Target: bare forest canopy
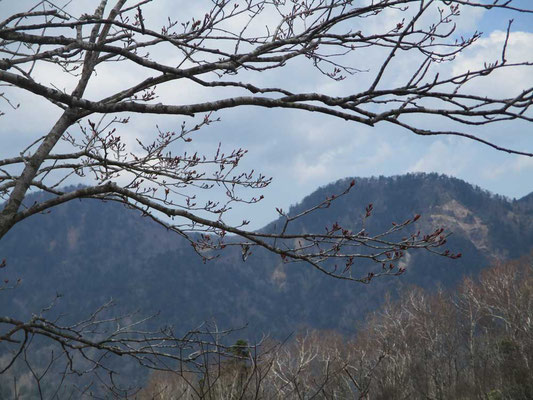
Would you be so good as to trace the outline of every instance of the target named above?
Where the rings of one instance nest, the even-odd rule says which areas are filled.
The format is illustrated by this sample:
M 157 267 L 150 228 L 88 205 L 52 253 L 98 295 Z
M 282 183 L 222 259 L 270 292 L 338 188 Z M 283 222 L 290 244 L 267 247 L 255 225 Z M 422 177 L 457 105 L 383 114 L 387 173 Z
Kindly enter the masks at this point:
M 347 337 L 332 331 L 307 330 L 296 334 L 286 342 L 266 341 L 259 347 L 250 346 L 244 341 L 236 342 L 236 355 L 221 362 L 206 363 L 195 372 L 189 371 L 176 374 L 165 372 L 153 372 L 146 387 L 138 393 L 138 398 L 166 400 L 179 396 L 183 399 L 235 398 L 262 399 L 366 399 L 370 400 L 429 399 L 473 399 L 478 398 L 527 400 L 533 398 L 533 338 L 531 325 L 533 293 L 533 260 L 532 256 L 513 262 L 502 263 L 485 270 L 476 281 L 466 277 L 454 290 L 431 292 L 416 287 L 404 290 L 397 300 L 387 299 L 383 306 L 368 317 L 356 335 Z
M 7 256 L 8 265 L 0 270 L 7 286 L 18 285 L 17 289 L 0 292 L 0 310 L 9 310 L 28 325 L 35 314 L 64 328 L 88 316 L 111 299 L 115 303 L 100 311 L 101 319 L 124 316 L 120 323 L 126 333 L 136 329 L 158 332 L 161 327 L 170 326 L 174 336 L 183 337 L 193 327 L 216 329 L 242 328 L 218 340 L 228 346 L 241 338 L 252 344 L 260 341 L 264 333 L 272 339 L 282 341 L 293 332 L 309 329 L 332 330 L 346 337 L 353 337 L 366 317 L 382 305 L 388 291 L 394 299 L 412 284 L 434 293 L 437 287 L 454 288 L 465 275 L 476 277 L 482 269 L 497 259 L 517 258 L 528 253 L 533 246 L 533 203 L 530 195 L 518 200 L 510 200 L 470 185 L 460 180 L 434 174 L 417 174 L 386 178 L 355 178 L 358 189 L 314 215 L 307 216 L 296 229 L 303 231 L 324 228 L 329 221 L 338 221 L 355 230 L 364 219 L 366 207 L 372 202 L 374 211 L 365 223 L 369 232 L 378 231 L 418 209 L 421 215 L 414 229 L 445 222 L 454 233 L 449 239 L 449 247 L 464 254 L 460 259 L 454 260 L 417 252 L 410 253 L 401 280 L 387 279 L 372 281 L 370 285 L 358 285 L 356 291 L 352 282 L 324 279 L 321 274 L 300 264 L 284 263 L 281 258 L 264 251 L 254 251 L 244 263 L 240 248 L 227 249 L 216 259 L 204 264 L 186 240 L 176 240 L 173 234 L 117 204 L 86 200 L 64 204 L 48 213 L 22 222 L 0 242 L 0 251 Z M 124 357 L 111 358 L 105 364 L 118 370 L 117 384 L 134 375 L 140 384 L 149 373 Z M 50 340 L 40 340 L 36 334 L 27 353 L 28 362 L 35 368 L 54 351 L 59 351 Z M 321 188 L 307 197 L 290 211 L 296 213 L 344 186 L 351 178 Z M 54 382 L 64 365 L 59 358 L 54 370 L 44 376 L 43 382 Z M 15 364 L 16 369 L 4 375 L 12 389 L 12 374 L 28 374 L 24 364 Z M 90 322 L 79 328 L 87 340 L 95 338 L 89 331 L 94 327 Z M 102 390 L 103 384 L 91 375 L 83 379 Z M 109 340 L 115 335 L 116 324 L 105 326 Z M 156 314 L 140 326 L 129 326 L 127 322 L 138 321 Z M 264 228 L 268 231 L 284 221 L 281 217 Z M 48 305 L 59 294 L 50 311 L 35 313 Z M 48 195 L 30 196 L 31 201 L 43 201 Z M 194 346 L 183 350 L 184 354 L 201 350 Z M 76 357 L 75 367 L 88 366 Z M 357 263 L 354 267 L 366 270 L 371 266 Z

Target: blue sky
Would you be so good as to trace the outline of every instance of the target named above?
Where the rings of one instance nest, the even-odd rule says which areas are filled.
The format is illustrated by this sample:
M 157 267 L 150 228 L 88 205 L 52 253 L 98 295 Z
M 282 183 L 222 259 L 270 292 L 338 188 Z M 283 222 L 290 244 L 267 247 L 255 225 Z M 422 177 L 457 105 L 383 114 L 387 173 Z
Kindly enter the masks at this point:
M 233 222 L 243 219 L 252 220 L 251 228 L 259 228 L 276 217 L 275 207 L 288 208 L 319 187 L 344 177 L 361 176 L 395 175 L 411 172 L 436 172 L 451 175 L 499 194 L 514 198 L 519 198 L 533 191 L 533 159 L 498 152 L 486 146 L 463 139 L 448 137 L 421 137 L 404 130 L 380 124 L 373 128 L 324 116 L 293 111 L 242 108 L 218 113 L 222 121 L 200 130 L 189 147 L 207 154 L 214 152 L 220 141 L 225 151 L 241 147 L 248 150 L 242 169 L 254 169 L 274 178 L 272 184 L 262 192 L 265 198 L 261 203 L 236 209 L 228 221 Z M 39 136 L 41 127 L 51 127 L 58 112 L 49 105 L 29 96 L 20 96 L 21 108 L 14 112 L 1 108 L 8 114 L 0 119 L 0 157 L 17 155 L 24 144 Z M 480 10 L 474 13 L 464 12 L 458 32 L 463 35 L 476 30 L 484 32 L 483 37 L 449 68 L 466 68 L 485 58 L 497 58 L 501 50 L 502 35 L 512 14 L 505 12 L 487 12 Z M 321 90 L 334 93 L 365 85 L 371 75 L 362 73 L 343 81 L 340 87 L 321 76 L 308 64 L 300 64 L 288 73 L 264 75 L 252 78 L 264 83 L 273 83 L 277 86 L 305 87 L 306 91 Z M 479 133 L 484 137 L 511 148 L 533 151 L 533 130 L 530 123 L 508 122 L 493 125 Z M 511 58 L 533 61 L 533 15 L 516 15 L 508 51 Z M 518 72 L 497 74 L 484 82 L 485 87 L 473 87 L 473 90 L 489 90 L 507 95 L 518 89 L 533 86 L 531 67 Z M 124 135 L 129 135 L 132 143 L 134 136 L 149 137 L 155 130 L 156 124 L 167 130 L 180 125 L 184 117 L 136 118 Z M 190 2 L 160 0 L 147 7 L 145 15 L 149 19 L 183 11 L 176 8 L 176 4 L 192 7 Z M 194 87 L 186 87 L 181 89 L 186 98 L 179 98 L 179 104 L 201 98 L 203 94 Z M 104 86 L 113 84 L 135 73 L 130 71 L 122 71 L 120 76 L 115 75 L 104 78 Z M 531 0 L 516 1 L 517 6 L 531 7 Z M 76 7 L 95 3 L 90 1 L 80 1 Z M 14 4 L 2 2 L 2 9 L 6 10 Z M 31 1 L 25 0 L 17 3 L 24 8 Z M 193 5 L 200 8 L 204 2 L 197 1 Z M 376 67 L 368 60 L 368 68 Z M 68 85 L 58 76 L 60 84 Z M 402 75 L 401 67 L 396 74 Z M 105 70 L 99 75 L 105 77 Z

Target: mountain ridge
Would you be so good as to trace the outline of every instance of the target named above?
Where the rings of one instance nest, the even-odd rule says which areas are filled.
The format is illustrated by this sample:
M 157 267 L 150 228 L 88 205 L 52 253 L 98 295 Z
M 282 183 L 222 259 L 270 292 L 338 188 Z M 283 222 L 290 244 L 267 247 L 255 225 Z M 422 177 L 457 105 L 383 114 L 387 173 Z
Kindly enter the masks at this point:
M 161 312 L 161 321 L 185 330 L 213 318 L 222 326 L 238 327 L 248 325 L 250 338 L 269 332 L 279 337 L 303 327 L 338 330 L 343 333 L 353 332 L 358 321 L 377 308 L 387 292 L 396 292 L 405 286 L 413 284 L 428 288 L 438 286 L 451 287 L 465 275 L 475 275 L 494 260 L 518 257 L 528 252 L 533 245 L 533 218 L 528 201 L 512 201 L 457 179 L 435 174 L 412 174 L 393 177 L 356 178 L 356 185 L 348 194 L 335 200 L 329 207 L 295 222 L 291 229 L 298 231 L 320 231 L 335 222 L 354 230 L 358 228 L 366 205 L 373 203 L 375 212 L 366 222 L 370 231 L 379 232 L 418 213 L 423 215 L 417 223 L 420 229 L 431 229 L 443 225 L 454 230 L 448 244 L 450 250 L 463 253 L 462 260 L 452 260 L 420 252 L 412 252 L 406 261 L 407 272 L 401 277 L 375 280 L 371 285 L 362 285 L 330 279 L 307 265 L 285 264 L 276 256 L 258 249 L 245 264 L 238 249 L 222 252 L 219 258 L 204 265 L 189 244 L 139 215 L 116 204 L 87 200 L 72 202 L 52 210 L 52 214 L 35 216 L 17 225 L 0 243 L 0 255 L 8 260 L 7 280 L 22 278 L 22 284 L 13 297 L 0 296 L 0 308 L 14 310 L 22 319 L 46 305 L 58 291 L 63 296 L 55 311 L 77 317 L 85 310 L 98 307 L 113 297 L 119 301 L 118 312 L 140 309 L 147 314 Z M 344 179 L 318 189 L 291 208 L 291 212 L 298 212 L 345 190 L 351 179 Z M 279 218 L 263 229 L 272 229 L 281 223 Z M 365 269 L 363 264 L 354 267 Z

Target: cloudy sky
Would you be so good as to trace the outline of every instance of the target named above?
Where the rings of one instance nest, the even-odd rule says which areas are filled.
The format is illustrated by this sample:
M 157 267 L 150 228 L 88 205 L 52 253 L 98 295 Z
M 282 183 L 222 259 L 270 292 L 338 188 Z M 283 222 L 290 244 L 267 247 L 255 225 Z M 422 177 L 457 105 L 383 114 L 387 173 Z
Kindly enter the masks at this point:
M 239 209 L 234 212 L 232 221 L 243 218 L 251 220 L 255 229 L 276 217 L 275 207 L 287 208 L 320 186 L 345 177 L 389 176 L 411 172 L 435 172 L 454 176 L 493 192 L 513 198 L 519 198 L 533 191 L 533 159 L 505 154 L 478 143 L 453 137 L 421 137 L 388 125 L 378 125 L 372 128 L 322 115 L 315 115 L 299 111 L 241 108 L 217 113 L 222 120 L 198 132 L 189 148 L 208 154 L 213 153 L 220 141 L 225 151 L 241 147 L 249 150 L 242 169 L 254 169 L 274 178 L 272 184 L 262 192 L 266 198 L 260 204 Z M 476 9 L 464 11 L 459 20 L 458 37 L 477 30 L 483 32 L 482 38 L 446 67 L 452 72 L 466 71 L 499 58 L 509 18 L 515 18 L 508 48 L 508 61 L 533 61 L 533 15 L 520 15 Z M 21 104 L 17 111 L 10 111 L 4 102 L 0 106 L 6 115 L 0 118 L 0 157 L 15 156 L 29 143 L 51 127 L 58 111 L 42 100 L 26 94 L 17 93 L 10 99 Z M 331 81 L 320 74 L 305 60 L 288 71 L 252 76 L 252 81 L 260 85 L 276 85 L 304 91 L 320 91 L 330 94 L 344 94 L 367 85 L 384 55 L 376 52 L 364 59 L 352 58 L 356 67 L 368 71 L 349 77 L 340 83 Z M 512 96 L 522 89 L 533 86 L 533 74 L 531 69 L 501 70 L 469 88 L 475 92 L 489 91 L 502 96 Z M 533 128 L 522 122 L 504 122 L 475 132 L 498 144 L 520 150 L 533 151 Z M 157 0 L 147 6 L 144 14 L 148 24 L 163 19 L 168 15 L 194 15 L 210 5 L 210 1 Z M 122 69 L 119 74 L 104 67 L 99 70 L 99 83 L 89 89 L 88 97 L 100 98 L 103 90 L 123 87 L 139 79 L 136 69 Z M 136 118 L 122 135 L 134 143 L 134 137 L 146 138 L 153 134 L 156 124 L 165 129 L 177 128 L 185 118 L 181 117 L 152 118 Z M 192 85 L 161 89 L 161 97 L 182 104 L 209 98 L 210 94 Z M 73 83 L 64 76 L 45 68 L 36 74 L 43 83 L 50 79 L 57 87 L 68 88 Z M 6 15 L 16 8 L 25 9 L 34 2 L 2 0 L 0 4 L 0 13 Z M 398 60 L 397 69 L 388 79 L 401 79 L 411 65 L 409 59 Z M 69 5 L 73 13 L 87 10 L 98 2 L 86 0 Z M 371 30 L 373 22 L 369 20 L 361 28 Z M 521 0 L 516 5 L 527 5 L 532 0 Z

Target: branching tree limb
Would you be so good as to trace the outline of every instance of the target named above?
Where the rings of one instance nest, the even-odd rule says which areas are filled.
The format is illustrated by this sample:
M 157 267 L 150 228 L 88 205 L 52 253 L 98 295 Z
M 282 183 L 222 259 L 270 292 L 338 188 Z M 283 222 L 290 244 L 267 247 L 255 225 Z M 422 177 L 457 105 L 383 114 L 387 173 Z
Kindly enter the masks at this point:
M 419 135 L 453 135 L 465 137 L 510 153 L 532 156 L 530 152 L 506 147 L 473 134 L 468 128 L 513 119 L 531 122 L 532 88 L 525 88 L 513 98 L 488 97 L 467 92 L 465 85 L 500 69 L 532 66 L 529 62 L 509 63 L 506 58 L 509 28 L 500 59 L 479 69 L 452 75 L 439 74 L 435 66 L 452 60 L 481 37 L 477 31 L 469 37 L 454 38 L 455 21 L 463 7 L 488 7 L 476 1 L 438 1 L 387 0 L 360 3 L 346 0 L 286 2 L 216 0 L 203 16 L 185 21 L 169 20 L 165 26 L 152 30 L 142 11 L 150 2 L 128 5 L 123 0 L 111 5 L 103 0 L 93 14 L 77 17 L 48 1 L 24 13 L 18 13 L 0 22 L 0 50 L 5 56 L 0 62 L 0 80 L 10 87 L 8 94 L 20 90 L 45 98 L 64 111 L 50 131 L 32 143 L 17 156 L 1 160 L 0 192 L 6 201 L 0 216 L 0 238 L 19 221 L 63 202 L 82 197 L 115 200 L 141 210 L 160 223 L 186 237 L 204 257 L 209 258 L 208 248 L 223 248 L 225 234 L 241 236 L 244 258 L 251 247 L 262 246 L 289 261 L 305 261 L 332 276 L 367 282 L 371 275 L 351 273 L 353 258 L 368 258 L 387 266 L 410 248 L 434 249 L 446 242 L 442 232 L 398 241 L 392 235 L 412 222 L 401 224 L 387 232 L 371 235 L 364 231 L 355 234 L 335 225 L 324 234 L 286 235 L 286 225 L 282 232 L 259 233 L 245 228 L 224 223 L 224 214 L 233 202 L 259 202 L 261 196 L 244 199 L 237 194 L 239 188 L 264 189 L 271 181 L 264 176 L 236 170 L 246 150 L 238 149 L 228 155 L 219 151 L 213 156 L 173 152 L 176 142 L 187 143 L 195 131 L 220 119 L 214 115 L 216 111 L 244 106 L 287 108 L 320 113 L 371 126 L 394 124 Z M 316 92 L 295 92 L 284 87 L 262 87 L 256 83 L 258 73 L 288 68 L 296 59 L 308 59 L 314 67 L 333 80 L 340 81 L 361 71 L 353 55 L 366 48 L 382 49 L 386 55 L 375 69 L 366 89 L 338 97 Z M 191 126 L 184 123 L 179 131 L 159 132 L 151 143 L 138 142 L 141 152 L 128 146 L 114 125 L 128 123 L 131 113 L 193 116 L 203 114 L 201 121 Z M 103 63 L 140 67 L 144 75 L 137 83 L 93 101 L 84 93 Z M 185 99 L 156 103 L 159 88 L 173 86 L 187 80 L 205 88 L 219 88 L 208 101 L 187 104 Z M 46 63 L 78 79 L 72 91 L 56 89 L 50 82 L 35 79 L 36 70 Z M 393 59 L 406 55 L 420 60 L 407 82 L 392 86 L 384 76 L 394 72 Z M 359 20 L 378 18 L 387 10 L 395 10 L 399 20 L 381 31 L 352 29 Z M 194 191 L 216 189 L 224 189 L 228 201 L 198 204 Z M 59 187 L 73 175 L 88 176 L 95 185 L 65 193 Z M 463 130 L 442 130 L 440 123 L 429 129 L 416 122 L 416 116 L 429 116 L 450 121 Z M 52 199 L 24 208 L 24 198 L 32 187 L 53 193 Z M 531 13 L 507 3 L 495 2 L 489 8 Z M 217 235 L 219 239 L 198 240 L 191 232 Z M 69 144 L 73 151 L 53 153 L 60 142 Z M 344 259 L 341 270 L 325 263 L 329 259 Z M 329 206 L 334 196 L 313 209 Z M 298 217 L 283 215 L 288 224 Z M 395 266 L 383 273 L 399 273 Z M 163 54 L 172 53 L 172 62 Z M 180 219 L 177 224 L 168 217 Z
M 17 112 L 11 97 L 20 93 L 42 97 L 61 110 L 60 118 L 18 153 L 0 161 L 0 195 L 4 202 L 0 215 L 0 239 L 22 220 L 73 199 L 90 198 L 120 202 L 151 217 L 160 224 L 186 238 L 202 258 L 209 259 L 226 246 L 240 246 L 244 260 L 256 246 L 277 254 L 286 262 L 304 262 L 332 277 L 368 283 L 376 276 L 402 274 L 397 262 L 410 249 L 424 249 L 454 258 L 461 256 L 440 249 L 448 236 L 440 227 L 429 233 L 403 234 L 420 216 L 416 215 L 384 232 L 372 233 L 363 226 L 357 233 L 333 223 L 324 232 L 300 233 L 289 230 L 294 221 L 328 206 L 357 183 L 296 216 L 278 210 L 283 223 L 279 231 L 255 231 L 246 228 L 248 220 L 237 226 L 225 223 L 225 214 L 235 202 L 258 203 L 263 196 L 240 197 L 239 188 L 264 189 L 271 179 L 255 172 L 240 172 L 239 163 L 247 152 L 243 149 L 206 155 L 176 151 L 176 143 L 186 145 L 200 128 L 219 122 L 218 111 L 249 106 L 314 112 L 372 127 L 395 125 L 417 135 L 450 135 L 470 139 L 504 152 L 532 158 L 533 152 L 496 143 L 471 130 L 497 122 L 515 120 L 532 123 L 533 88 L 524 87 L 512 97 L 476 94 L 468 86 L 501 69 L 531 68 L 533 62 L 508 62 L 506 51 L 510 36 L 509 24 L 499 60 L 489 60 L 479 69 L 450 74 L 438 68 L 451 62 L 480 38 L 480 32 L 457 38 L 455 22 L 461 11 L 472 7 L 532 14 L 533 10 L 513 6 L 513 1 L 435 0 L 380 0 L 368 1 L 334 0 L 274 1 L 258 0 L 213 0 L 203 14 L 184 21 L 169 19 L 164 26 L 156 27 L 146 16 L 152 1 L 101 0 L 93 13 L 80 15 L 51 1 L 40 1 L 30 10 L 4 17 L 0 24 L 0 83 L 6 90 L 0 97 L 8 112 Z M 348 92 L 344 86 L 338 95 L 315 92 L 313 86 L 299 91 L 288 86 L 263 86 L 259 77 L 272 72 L 288 70 L 305 62 L 335 82 L 365 75 L 365 85 Z M 87 342 L 70 336 L 69 329 L 35 318 L 26 323 L 3 316 L 0 321 L 23 333 L 45 335 L 65 346 L 66 352 L 90 347 L 127 355 L 128 341 Z M 196 119 L 173 131 L 158 130 L 150 141 L 136 140 L 137 148 L 120 133 L 135 114 L 174 115 Z M 89 96 L 88 87 L 99 84 L 98 72 L 105 66 L 114 66 L 121 89 L 109 93 L 106 87 Z M 405 81 L 392 83 L 387 77 L 396 73 L 394 61 L 405 56 L 417 63 Z M 45 67 L 76 81 L 70 89 L 61 89 L 39 72 Z M 185 83 L 209 90 L 209 98 L 199 102 L 190 102 L 180 88 Z M 359 54 L 368 49 L 378 49 L 385 55 L 371 68 L 360 62 Z M 198 201 L 197 192 L 223 189 L 225 201 Z M 29 191 L 34 189 L 48 191 L 50 198 L 34 204 L 24 203 Z M 377 271 L 358 271 L 354 266 L 357 259 L 374 260 L 381 268 Z M 121 82 L 120 71 L 131 68 L 141 72 L 134 84 Z M 66 191 L 63 187 L 74 176 L 85 178 L 85 187 Z M 180 93 L 179 98 L 158 97 L 162 87 Z M 0 332 L 3 341 L 14 340 L 14 330 Z M 380 29 L 366 27 L 363 21 L 377 19 Z M 372 216 L 371 204 L 363 214 L 363 221 Z M 398 20 L 386 21 L 383 16 L 389 11 Z M 420 121 L 430 118 L 436 122 L 429 127 Z

